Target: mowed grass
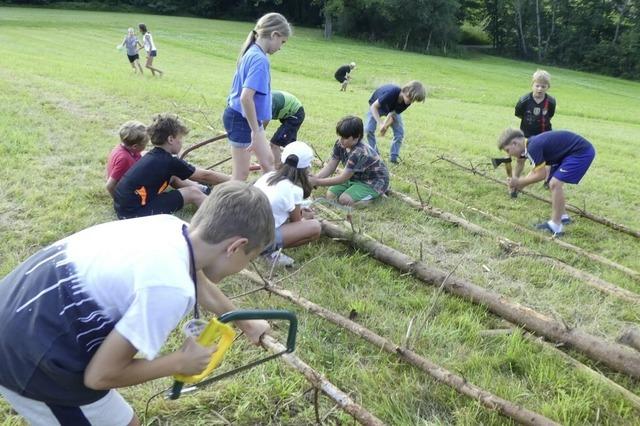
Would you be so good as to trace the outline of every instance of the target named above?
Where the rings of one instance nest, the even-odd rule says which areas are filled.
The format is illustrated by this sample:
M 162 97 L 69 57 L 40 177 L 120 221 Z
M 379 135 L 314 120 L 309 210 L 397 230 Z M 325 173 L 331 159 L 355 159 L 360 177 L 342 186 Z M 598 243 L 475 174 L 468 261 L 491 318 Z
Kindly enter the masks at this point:
M 4 275 L 40 247 L 90 225 L 115 219 L 110 199 L 103 188 L 106 155 L 117 142 L 117 128 L 128 119 L 149 122 L 154 112 L 177 112 L 192 129 L 187 141 L 196 142 L 223 131 L 220 120 L 240 46 L 252 24 L 186 18 L 0 7 L 0 234 L 0 275 Z M 303 102 L 308 117 L 298 136 L 328 158 L 335 136 L 334 123 L 345 114 L 365 115 L 369 95 L 379 84 L 420 79 L 430 88 L 427 103 L 414 105 L 404 115 L 406 134 L 401 166 L 392 166 L 393 188 L 416 196 L 411 180 L 421 183 L 421 196 L 435 206 L 458 214 L 550 257 L 555 257 L 631 291 L 640 292 L 640 284 L 622 273 L 486 219 L 430 192 L 429 188 L 527 227 L 548 216 L 550 206 L 523 196 L 511 201 L 504 188 L 435 160 L 442 154 L 502 178 L 504 170 L 491 171 L 488 158 L 499 155 L 494 141 L 504 127 L 519 125 L 512 111 L 518 97 L 527 92 L 536 65 L 484 56 L 454 59 L 404 53 L 339 38 L 325 42 L 318 30 L 297 28 L 294 36 L 272 59 L 272 88 L 293 92 Z M 410 344 L 415 351 L 497 395 L 566 424 L 640 424 L 638 413 L 622 397 L 570 366 L 550 350 L 519 334 L 485 337 L 483 330 L 506 327 L 502 320 L 479 307 L 407 277 L 339 243 L 326 239 L 289 252 L 302 270 L 291 276 L 279 271 L 284 287 L 343 315 L 358 311 L 357 321 L 400 345 L 414 318 Z M 640 307 L 603 294 L 536 258 L 506 254 L 492 238 L 483 238 L 424 215 L 391 198 L 353 214 L 355 227 L 394 247 L 513 299 L 613 342 L 623 327 L 640 322 Z M 282 308 L 297 311 L 300 321 L 297 354 L 362 405 L 388 424 L 501 424 L 509 421 L 347 332 L 274 296 L 259 293 L 236 300 L 240 307 Z M 548 67 L 553 77 L 551 92 L 559 101 L 553 128 L 570 129 L 587 137 L 597 147 L 597 159 L 580 185 L 567 188 L 567 201 L 635 229 L 640 229 L 638 158 L 640 91 L 638 83 Z M 148 411 L 155 424 L 312 424 L 316 421 L 310 384 L 278 360 L 174 402 L 154 399 Z M 632 237 L 575 216 L 575 223 L 567 228 L 567 241 L 639 271 L 639 242 Z M 163 79 L 132 75 L 126 57 L 115 49 L 130 25 L 147 23 L 160 50 L 156 65 L 166 73 Z M 169 378 L 122 390 L 140 415 L 152 394 L 170 385 Z M 229 155 L 225 141 L 194 152 L 188 159 L 205 167 Z M 640 384 L 567 349 L 567 353 L 640 395 Z M 332 75 L 336 67 L 352 60 L 359 64 L 348 93 L 340 93 Z M 320 397 L 319 415 L 332 425 L 351 422 L 327 397 Z M 225 365 L 239 365 L 262 354 L 239 339 Z M 239 294 L 255 285 L 235 276 L 220 284 L 227 294 Z M 0 414 L 6 424 L 22 424 L 2 400 Z M 165 350 L 175 349 L 182 339 L 176 333 Z M 378 142 L 386 159 L 390 136 Z M 194 211 L 188 209 L 179 215 L 188 220 Z M 532 191 L 548 195 L 538 184 Z M 284 326 L 275 331 L 284 340 Z

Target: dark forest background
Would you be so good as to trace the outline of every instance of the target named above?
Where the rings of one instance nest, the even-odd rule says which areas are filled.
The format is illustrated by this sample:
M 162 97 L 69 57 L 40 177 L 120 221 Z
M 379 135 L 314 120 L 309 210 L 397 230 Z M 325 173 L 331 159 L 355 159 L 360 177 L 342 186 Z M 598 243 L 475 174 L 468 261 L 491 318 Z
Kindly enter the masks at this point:
M 280 11 L 295 25 L 322 28 L 327 39 L 335 34 L 384 44 L 398 49 L 444 55 L 456 54 L 470 45 L 484 46 L 487 51 L 502 56 L 561 66 L 636 80 L 640 79 L 640 0 L 292 0 L 107 0 L 103 1 L 9 0 L 5 4 L 15 4 L 117 11 L 133 10 L 161 14 L 183 15 L 222 19 L 254 20 L 267 11 Z

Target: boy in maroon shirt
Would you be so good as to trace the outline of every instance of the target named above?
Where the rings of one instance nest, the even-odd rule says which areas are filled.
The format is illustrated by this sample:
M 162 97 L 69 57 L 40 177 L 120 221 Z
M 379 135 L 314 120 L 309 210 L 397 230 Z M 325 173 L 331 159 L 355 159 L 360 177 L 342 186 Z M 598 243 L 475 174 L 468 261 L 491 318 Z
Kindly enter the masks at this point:
M 121 143 L 116 146 L 111 152 L 108 159 L 107 168 L 107 179 L 105 187 L 113 198 L 116 186 L 118 182 L 126 172 L 132 166 L 141 158 L 141 153 L 145 148 L 149 141 L 146 126 L 138 121 L 129 121 L 120 126 L 119 133 Z

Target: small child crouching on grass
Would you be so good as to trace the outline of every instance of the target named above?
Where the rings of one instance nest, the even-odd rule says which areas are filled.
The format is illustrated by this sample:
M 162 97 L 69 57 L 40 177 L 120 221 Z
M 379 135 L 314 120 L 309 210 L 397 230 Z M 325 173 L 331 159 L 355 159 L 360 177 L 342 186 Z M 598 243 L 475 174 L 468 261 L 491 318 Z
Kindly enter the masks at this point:
M 200 186 L 186 179 L 209 185 L 216 185 L 231 179 L 228 175 L 196 167 L 175 156 L 181 150 L 184 136 L 188 135 L 188 129 L 174 114 L 161 114 L 156 116 L 147 131 L 154 148 L 145 155 L 127 171 L 115 188 L 114 205 L 118 218 L 122 219 L 174 212 L 181 209 L 185 204 L 193 204 L 199 207 L 206 197 Z M 164 191 L 170 186 L 177 189 L 171 191 Z
M 276 171 L 267 173 L 254 184 L 267 195 L 271 204 L 275 221 L 275 241 L 263 254 L 270 262 L 276 262 L 282 266 L 292 266 L 295 261 L 277 250 L 302 245 L 319 238 L 321 231 L 320 221 L 314 219 L 311 211 L 302 207 L 303 200 L 310 196 L 312 187 L 309 181 L 308 172 L 314 156 L 313 151 L 305 142 L 295 141 L 286 146 L 281 155 L 282 166 Z
M 327 198 L 337 200 L 340 204 L 350 206 L 362 206 L 381 196 L 389 189 L 389 175 L 387 167 L 373 148 L 363 141 L 363 123 L 361 119 L 355 116 L 346 116 L 337 123 L 336 130 L 339 137 L 334 146 L 332 157 L 319 173 L 310 177 L 310 181 L 313 186 L 329 186 Z M 334 173 L 340 162 L 344 167 L 342 173 L 334 177 L 327 177 Z
M 120 126 L 119 133 L 121 143 L 116 146 L 110 153 L 107 164 L 107 174 L 106 189 L 113 198 L 116 186 L 125 173 L 141 158 L 141 154 L 149 142 L 149 137 L 145 125 L 137 121 L 129 121 Z

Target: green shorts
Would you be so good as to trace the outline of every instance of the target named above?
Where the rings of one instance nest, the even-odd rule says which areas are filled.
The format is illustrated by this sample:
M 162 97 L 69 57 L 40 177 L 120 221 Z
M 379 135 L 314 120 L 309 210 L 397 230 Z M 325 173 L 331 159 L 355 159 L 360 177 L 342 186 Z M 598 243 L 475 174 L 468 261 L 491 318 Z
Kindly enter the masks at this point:
M 367 184 L 357 181 L 349 180 L 347 182 L 329 187 L 329 191 L 333 193 L 337 198 L 344 193 L 348 195 L 355 202 L 372 200 L 379 197 L 381 195 Z

